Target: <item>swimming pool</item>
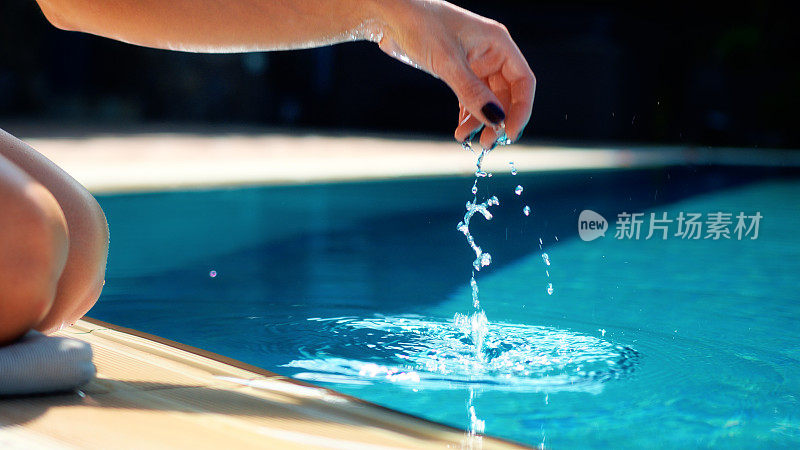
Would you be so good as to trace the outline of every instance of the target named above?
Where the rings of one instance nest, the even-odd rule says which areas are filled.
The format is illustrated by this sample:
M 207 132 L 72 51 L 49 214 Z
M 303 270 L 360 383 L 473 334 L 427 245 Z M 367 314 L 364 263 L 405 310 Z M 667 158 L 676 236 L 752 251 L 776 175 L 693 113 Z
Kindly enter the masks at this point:
M 529 444 L 557 447 L 796 447 L 800 440 L 800 312 L 795 293 L 800 257 L 798 204 L 800 173 L 786 169 L 674 167 L 659 169 L 497 174 L 482 185 L 501 199 L 492 221 L 476 221 L 472 230 L 482 247 L 493 254 L 493 264 L 479 274 L 481 301 L 490 322 L 542 347 L 575 344 L 573 356 L 599 350 L 600 358 L 567 360 L 545 372 L 511 377 L 526 383 L 504 383 L 500 375 L 474 381 L 454 371 L 437 372 L 403 358 L 458 344 L 448 327 L 455 313 L 471 312 L 469 278 L 473 254 L 456 228 L 473 180 L 465 177 L 100 196 L 113 233 L 106 288 L 91 316 L 213 351 L 280 373 L 319 383 L 367 400 L 462 428 L 470 427 L 469 398 L 487 433 Z M 591 243 L 578 239 L 577 218 L 583 209 L 595 210 L 613 224 L 620 211 L 666 213 L 673 218 L 680 212 L 760 212 L 763 218 L 757 240 L 614 239 L 613 230 Z M 526 188 L 519 198 L 512 192 L 518 183 Z M 552 266 L 543 265 L 541 252 L 548 252 Z M 527 203 L 534 213 L 527 218 L 520 211 Z M 546 294 L 547 282 L 553 282 L 554 294 Z M 522 369 L 542 366 L 538 359 Z

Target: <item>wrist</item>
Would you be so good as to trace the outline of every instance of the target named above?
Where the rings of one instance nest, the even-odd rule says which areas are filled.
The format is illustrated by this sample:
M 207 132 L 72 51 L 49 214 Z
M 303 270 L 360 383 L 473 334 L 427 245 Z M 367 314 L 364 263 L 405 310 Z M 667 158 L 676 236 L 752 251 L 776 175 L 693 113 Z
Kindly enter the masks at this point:
M 407 23 L 416 8 L 425 3 L 430 3 L 430 0 L 365 0 L 364 19 L 362 23 L 363 38 L 378 43 L 385 36 L 396 36 L 399 31 L 403 28 L 403 23 Z

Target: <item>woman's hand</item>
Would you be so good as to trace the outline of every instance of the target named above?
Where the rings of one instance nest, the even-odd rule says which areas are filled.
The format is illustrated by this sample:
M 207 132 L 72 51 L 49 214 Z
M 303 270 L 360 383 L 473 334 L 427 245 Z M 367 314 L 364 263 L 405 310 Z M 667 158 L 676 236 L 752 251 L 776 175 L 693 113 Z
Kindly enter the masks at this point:
M 392 56 L 410 63 L 444 80 L 458 96 L 461 111 L 455 137 L 462 142 L 486 124 L 480 142 L 485 149 L 491 147 L 503 131 L 512 141 L 518 139 L 531 114 L 536 79 L 504 26 L 441 0 L 295 0 L 291 1 L 257 0 L 220 1 L 216 0 L 37 0 L 47 18 L 58 28 L 87 32 L 149 47 L 198 52 L 233 52 L 307 48 L 366 38 L 378 42 L 381 49 Z
M 440 0 L 403 0 L 396 2 L 385 2 L 380 33 L 376 37 L 382 50 L 393 57 L 426 71 L 446 82 L 458 97 L 460 110 L 458 125 L 454 137 L 461 143 L 486 124 L 479 140 L 483 148 L 491 148 L 503 132 L 513 141 L 519 138 L 531 115 L 536 80 L 527 62 L 503 25 Z

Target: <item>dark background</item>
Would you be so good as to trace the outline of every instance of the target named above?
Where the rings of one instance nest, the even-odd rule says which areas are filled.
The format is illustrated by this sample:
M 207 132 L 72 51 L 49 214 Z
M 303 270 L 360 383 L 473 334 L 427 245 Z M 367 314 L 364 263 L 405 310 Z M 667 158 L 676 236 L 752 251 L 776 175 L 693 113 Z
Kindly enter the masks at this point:
M 724 9 L 696 2 L 631 6 L 618 2 L 545 2 L 509 0 L 455 3 L 506 24 L 536 74 L 539 82 L 533 118 L 524 139 L 620 141 L 761 147 L 800 147 L 800 135 L 796 121 L 800 100 L 800 68 L 796 16 L 778 2 L 729 3 Z M 225 55 L 188 54 L 141 48 L 88 35 L 57 30 L 46 22 L 34 0 L 1 0 L 0 5 L 0 121 L 26 120 L 119 125 L 161 122 L 230 123 L 337 132 L 345 131 L 408 132 L 450 136 L 457 117 L 457 101 L 443 83 L 385 56 L 374 44 L 362 42 L 302 51 Z

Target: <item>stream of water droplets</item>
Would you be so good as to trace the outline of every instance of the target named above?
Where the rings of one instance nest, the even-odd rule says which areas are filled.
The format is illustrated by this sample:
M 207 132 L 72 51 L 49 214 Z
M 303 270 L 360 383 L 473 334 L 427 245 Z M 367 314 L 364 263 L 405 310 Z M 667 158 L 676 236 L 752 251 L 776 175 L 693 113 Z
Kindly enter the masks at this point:
M 498 196 L 485 194 L 481 202 L 480 180 L 493 176 L 482 168 L 489 149 L 478 152 L 468 143 L 461 144 L 476 155 L 475 179 L 471 189 L 472 198 L 467 202 L 464 216 L 457 226 L 476 256 L 472 263 L 470 282 L 472 312 L 467 314 L 457 313 L 449 320 L 407 315 L 398 316 L 311 318 L 330 341 L 323 347 L 299 348 L 302 358 L 283 365 L 297 370 L 293 377 L 312 381 L 359 385 L 370 385 L 376 382 L 409 385 L 413 388 L 439 389 L 468 388 L 467 408 L 469 445 L 479 444 L 486 425 L 480 417 L 474 402 L 482 390 L 510 390 L 526 392 L 600 391 L 603 382 L 623 376 L 632 371 L 639 355 L 631 348 L 613 344 L 604 339 L 555 328 L 513 323 L 490 323 L 481 305 L 480 292 L 476 275 L 492 263 L 491 254 L 482 248 L 470 231 L 470 224 L 476 213 L 488 220 L 493 219 L 491 209 L 500 205 Z M 549 281 L 550 256 L 544 251 L 541 255 L 548 281 L 545 289 L 551 295 L 554 289 Z M 515 196 L 522 197 L 523 187 L 519 184 L 514 191 Z M 517 175 L 517 167 L 510 161 L 511 176 Z M 530 206 L 524 205 L 523 212 L 527 217 L 530 213 Z M 508 139 L 500 139 L 497 145 L 508 145 Z
M 490 207 L 500 205 L 497 197 L 493 195 L 478 204 L 478 183 L 480 179 L 491 175 L 483 170 L 482 165 L 485 157 L 491 149 L 481 149 L 476 161 L 475 179 L 471 191 L 474 198 L 466 203 L 466 212 L 462 221 L 458 224 L 457 229 L 465 235 L 468 243 L 476 255 L 470 281 L 473 311 L 469 316 L 457 312 L 454 317 L 454 325 L 457 329 L 468 330 L 473 344 L 475 357 L 480 362 L 486 362 L 488 357 L 486 353 L 485 344 L 486 337 L 489 331 L 489 323 L 485 313 L 480 305 L 479 290 L 476 278 L 476 272 L 491 264 L 491 254 L 482 250 L 476 243 L 469 229 L 470 221 L 476 212 L 481 214 L 486 220 L 491 220 L 493 216 L 489 210 Z M 474 387 L 470 387 L 468 403 L 469 437 L 476 437 L 484 433 L 485 422 L 477 417 L 474 402 L 476 395 Z M 503 132 L 497 140 L 496 145 L 507 145 L 511 143 Z M 476 154 L 469 139 L 462 143 L 462 147 Z M 513 161 L 509 162 L 512 175 L 516 175 L 517 171 Z M 524 188 L 519 184 L 515 190 L 515 194 L 520 196 Z M 525 216 L 529 215 L 529 207 L 525 205 Z

